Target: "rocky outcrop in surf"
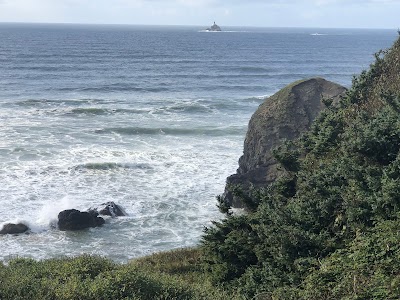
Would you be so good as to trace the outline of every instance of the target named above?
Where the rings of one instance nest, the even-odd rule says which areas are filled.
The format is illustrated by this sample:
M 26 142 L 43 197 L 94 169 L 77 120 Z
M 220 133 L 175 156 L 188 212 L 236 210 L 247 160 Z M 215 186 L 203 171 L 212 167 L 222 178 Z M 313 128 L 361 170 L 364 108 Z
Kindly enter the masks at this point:
M 86 211 L 80 211 L 76 209 L 69 209 L 61 211 L 58 215 L 57 228 L 62 231 L 73 231 L 96 227 L 99 227 L 105 224 L 106 220 L 98 215 L 114 217 L 128 216 L 123 207 L 111 201 L 102 204 L 99 208 L 94 209 L 92 208 Z M 4 224 L 0 231 L 0 235 L 13 234 L 19 234 L 27 232 L 31 230 L 28 226 L 22 223 L 10 223 L 12 222 Z
M 123 216 L 127 216 L 127 214 L 121 206 L 111 201 L 112 202 L 107 202 L 102 204 L 103 208 L 99 210 L 99 214 L 113 217 Z
M 29 229 L 30 228 L 26 225 L 21 223 L 13 224 L 15 223 L 6 223 L 8 224 L 4 224 L 2 230 L 1 228 L 0 233 L 1 235 L 10 234 L 19 234 L 27 232 Z
M 58 226 L 59 230 L 66 231 L 73 231 L 102 226 L 105 222 L 104 218 L 103 218 L 98 215 L 116 217 L 124 216 L 128 216 L 124 209 L 119 205 L 111 201 L 102 204 L 99 208 L 92 208 L 88 210 L 83 212 L 76 209 L 70 209 L 62 211 L 58 214 Z
M 103 218 L 98 216 L 98 212 L 94 210 L 90 210 L 86 212 L 82 212 L 78 210 L 74 209 L 71 209 L 62 211 L 58 215 L 58 226 L 59 230 L 64 231 L 73 231 L 80 230 L 93 227 L 97 227 L 101 226 L 106 222 Z
M 230 205 L 234 207 L 244 207 L 240 198 L 233 195 L 232 188 L 236 186 L 240 186 L 243 192 L 248 195 L 251 187 L 259 188 L 264 187 L 276 180 L 280 173 L 277 162 L 272 154 L 272 149 L 280 145 L 285 140 L 292 140 L 298 137 L 304 132 L 309 129 L 312 122 L 317 117 L 321 110 L 325 108 L 324 99 L 334 102 L 338 101 L 341 95 L 345 94 L 346 88 L 335 83 L 326 80 L 322 78 L 313 78 L 295 82 L 282 89 L 272 96 L 265 99 L 251 118 L 245 140 L 243 154 L 239 160 L 239 167 L 236 174 L 232 175 L 227 178 L 227 183 L 222 200 Z

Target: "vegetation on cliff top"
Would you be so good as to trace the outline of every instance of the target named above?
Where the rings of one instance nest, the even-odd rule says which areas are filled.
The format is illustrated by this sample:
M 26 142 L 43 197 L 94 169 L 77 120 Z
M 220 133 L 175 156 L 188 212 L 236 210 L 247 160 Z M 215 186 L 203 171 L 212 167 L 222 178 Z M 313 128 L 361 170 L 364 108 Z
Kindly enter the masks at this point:
M 28 300 L 52 300 L 56 299 L 69 300 L 80 299 L 84 300 L 147 299 L 165 299 L 194 300 L 198 299 L 211 300 L 228 300 L 242 299 L 212 285 L 202 270 L 201 261 L 201 251 L 197 249 L 182 249 L 156 254 L 135 260 L 127 264 L 117 264 L 106 258 L 85 255 L 74 258 L 65 258 L 37 261 L 26 258 L 17 258 L 10 261 L 7 266 L 0 263 L 0 299 L 5 300 L 23 299 Z
M 157 254 L 134 261 L 125 265 L 117 265 L 106 259 L 88 256 L 40 261 L 19 258 L 13 260 L 6 266 L 0 263 L 0 299 L 400 299 L 400 42 L 399 38 L 391 49 L 378 53 L 374 64 L 354 80 L 352 87 L 337 106 L 330 105 L 314 123 L 310 131 L 297 140 L 276 150 L 275 155 L 284 170 L 283 175 L 272 185 L 247 199 L 249 213 L 242 215 L 230 214 L 228 208 L 221 203 L 227 214 L 225 219 L 206 229 L 201 246 L 196 249 L 175 251 Z

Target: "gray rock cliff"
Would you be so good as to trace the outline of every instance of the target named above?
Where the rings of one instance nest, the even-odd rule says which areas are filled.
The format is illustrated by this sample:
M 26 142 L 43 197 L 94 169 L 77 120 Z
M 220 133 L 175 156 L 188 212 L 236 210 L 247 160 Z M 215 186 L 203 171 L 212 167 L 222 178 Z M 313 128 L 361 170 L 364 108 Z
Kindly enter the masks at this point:
M 295 82 L 282 89 L 272 96 L 265 99 L 251 118 L 245 140 L 243 154 L 239 160 L 239 166 L 237 173 L 227 178 L 227 183 L 223 197 L 225 201 L 234 207 L 242 207 L 241 201 L 231 193 L 231 186 L 241 186 L 244 192 L 248 192 L 250 186 L 259 187 L 264 187 L 271 183 L 279 176 L 280 172 L 276 161 L 272 155 L 272 149 L 278 146 L 285 140 L 293 140 L 309 129 L 311 124 L 325 106 L 322 99 L 331 99 L 335 104 L 345 92 L 346 88 L 335 83 L 326 80 L 322 78 L 312 78 Z

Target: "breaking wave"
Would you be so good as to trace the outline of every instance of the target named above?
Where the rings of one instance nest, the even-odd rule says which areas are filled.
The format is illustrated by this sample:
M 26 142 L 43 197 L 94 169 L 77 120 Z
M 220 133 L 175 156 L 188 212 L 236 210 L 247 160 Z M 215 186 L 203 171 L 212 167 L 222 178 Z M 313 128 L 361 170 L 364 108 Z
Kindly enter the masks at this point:
M 152 169 L 152 168 L 149 164 L 143 163 L 136 163 L 134 164 L 130 163 L 126 163 L 104 162 L 88 162 L 90 163 L 86 163 L 78 165 L 74 167 L 73 166 L 73 170 L 95 170 L 104 171 L 108 170 L 125 169 Z
M 243 126 L 232 126 L 230 127 L 225 127 L 203 128 L 162 128 L 140 127 L 122 127 L 106 128 L 95 130 L 95 133 L 100 134 L 107 134 L 114 133 L 126 135 L 160 135 L 183 136 L 193 136 L 204 135 L 215 136 L 238 135 L 243 135 L 246 131 L 247 127 Z
M 164 92 L 168 91 L 168 87 L 138 87 L 133 85 L 125 84 L 110 84 L 112 85 L 108 85 L 93 87 L 85 87 L 81 88 L 73 87 L 68 87 L 60 88 L 57 90 L 61 91 L 68 92 L 74 91 L 72 92 L 101 92 L 105 93 L 114 92 L 152 92 L 150 93 Z
M 100 108 L 92 107 L 89 107 L 85 108 L 77 108 L 70 110 L 72 111 L 67 112 L 67 114 L 80 115 L 106 115 L 118 113 L 129 114 L 137 114 L 146 113 L 150 112 L 150 110 L 136 109 L 112 109 Z

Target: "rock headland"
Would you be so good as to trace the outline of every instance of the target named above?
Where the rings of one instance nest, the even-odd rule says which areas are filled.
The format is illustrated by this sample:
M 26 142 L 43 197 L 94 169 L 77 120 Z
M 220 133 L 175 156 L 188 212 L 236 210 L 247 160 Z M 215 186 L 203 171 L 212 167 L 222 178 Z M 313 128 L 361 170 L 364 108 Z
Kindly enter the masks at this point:
M 245 140 L 243 154 L 239 160 L 239 167 L 236 173 L 227 178 L 227 182 L 223 196 L 223 201 L 232 206 L 239 208 L 244 206 L 241 200 L 232 193 L 232 187 L 239 186 L 245 194 L 249 194 L 249 190 L 252 186 L 256 188 L 264 187 L 276 180 L 280 173 L 277 162 L 272 154 L 272 149 L 280 145 L 286 140 L 293 140 L 309 129 L 312 122 L 325 107 L 324 100 L 328 100 L 336 103 L 345 92 L 346 88 L 340 85 L 326 80 L 322 78 L 312 78 L 309 79 L 297 81 L 285 87 L 273 95 L 265 99 L 251 118 Z

